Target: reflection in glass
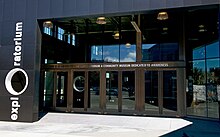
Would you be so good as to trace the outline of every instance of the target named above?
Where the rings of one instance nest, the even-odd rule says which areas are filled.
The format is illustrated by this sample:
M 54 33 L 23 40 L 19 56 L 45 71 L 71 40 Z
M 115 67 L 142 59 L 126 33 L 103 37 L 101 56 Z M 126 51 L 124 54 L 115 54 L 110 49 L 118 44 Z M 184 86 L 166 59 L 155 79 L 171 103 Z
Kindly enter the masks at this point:
M 189 96 L 187 97 L 188 101 L 186 102 L 190 103 L 186 106 L 188 106 L 187 111 L 188 115 L 206 116 L 207 115 L 207 111 L 206 94 L 206 89 L 205 82 L 206 84 L 205 67 L 205 60 L 196 60 L 198 61 L 193 61 L 192 74 L 192 76 L 189 76 L 188 85 L 189 85 L 188 90 L 189 88 L 187 95 Z M 192 85 L 192 87 L 189 86 Z
M 103 46 L 103 58 L 104 62 L 119 62 L 119 45 L 105 45 L 107 46 Z
M 176 61 L 180 59 L 178 59 L 179 55 L 179 47 L 178 43 L 162 43 L 160 44 L 143 44 L 142 47 L 142 52 L 143 56 L 142 60 L 145 61 Z
M 135 75 L 134 71 L 123 71 L 122 76 L 122 110 L 134 110 L 135 104 Z
M 120 46 L 120 62 L 136 62 L 136 45 L 129 45 L 129 47 L 123 44 L 121 45 Z
M 158 71 L 146 71 L 145 74 L 145 110 L 147 111 L 151 111 L 153 110 L 159 112 L 158 101 Z
M 56 93 L 56 106 L 59 107 L 66 107 L 67 105 L 67 72 L 57 72 L 57 78 Z
M 217 41 L 218 42 L 214 42 L 210 44 L 206 45 L 206 58 L 220 57 L 219 56 L 219 42 Z
M 205 84 L 206 80 L 205 73 L 205 60 L 196 60 L 198 61 L 193 61 L 193 75 L 194 85 L 201 85 Z
M 193 49 L 193 59 L 204 59 L 205 57 L 205 46 L 203 46 Z
M 161 60 L 164 61 L 176 61 L 180 59 L 178 59 L 179 57 L 179 47 L 178 43 L 162 43 L 160 44 L 160 48 Z
M 176 71 L 164 71 L 163 80 L 163 87 L 164 85 L 163 90 L 163 111 L 177 111 L 177 86 Z
M 92 109 L 93 110 L 99 110 L 100 92 L 99 94 L 100 90 L 100 73 L 97 71 L 92 71 L 90 72 L 89 73 L 89 84 L 88 82 L 89 86 L 88 88 L 89 90 L 89 102 L 88 100 L 89 104 L 88 107 Z
M 91 49 L 91 62 L 103 62 L 103 51 L 102 53 L 103 49 L 103 46 L 92 46 Z
M 143 59 L 141 60 L 146 61 L 156 61 L 160 59 L 160 56 L 158 55 L 159 51 L 159 46 L 156 44 L 143 44 L 142 47 L 142 51 Z M 156 55 L 152 53 L 158 53 Z
M 54 83 L 54 72 L 45 72 L 44 87 L 44 102 L 43 106 L 46 108 L 54 107 L 53 106 L 53 99 Z
M 217 86 L 219 75 L 218 71 L 219 69 L 219 59 L 207 59 L 207 97 L 208 117 L 211 117 L 218 118 L 218 99 Z
M 107 71 L 106 74 L 106 107 L 107 111 L 109 109 L 114 109 L 114 110 L 118 109 L 118 72 L 114 71 Z
M 136 45 L 133 44 L 128 47 L 124 44 L 120 45 L 112 45 L 96 46 L 92 46 L 91 49 L 91 62 L 135 62 L 136 60 Z

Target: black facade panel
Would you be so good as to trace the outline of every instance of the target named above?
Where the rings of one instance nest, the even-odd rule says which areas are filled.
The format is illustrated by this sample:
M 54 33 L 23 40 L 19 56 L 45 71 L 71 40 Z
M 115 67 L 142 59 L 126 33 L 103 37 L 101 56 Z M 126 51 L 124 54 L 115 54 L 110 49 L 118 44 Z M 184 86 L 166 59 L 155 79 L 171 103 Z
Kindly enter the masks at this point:
M 190 0 L 184 0 L 184 6 L 191 6 L 198 5 L 198 6 L 202 4 L 201 1 L 202 0 L 192 0 L 194 1 Z
M 0 22 L 2 22 L 3 18 L 3 9 L 4 3 L 3 5 L 3 0 L 0 0 Z
M 15 4 L 15 0 L 4 0 L 3 3 L 3 20 L 6 21 L 13 21 L 14 19 Z
M 2 37 L 3 34 L 2 33 L 2 22 L 0 22 L 0 49 L 2 45 L 1 41 Z
M 58 16 L 58 17 L 63 15 L 63 1 L 59 0 L 53 0 L 50 4 L 50 16 Z
M 13 52 L 12 52 L 14 49 L 13 45 L 9 46 L 9 45 L 7 46 L 1 46 L 0 49 L 0 71 L 3 70 L 9 70 L 13 68 L 13 62 L 14 58 L 13 56 Z M 0 78 L 6 78 L 4 77 L 6 76 L 2 77 Z M 3 86 L 2 84 L 1 86 Z
M 144 0 L 133 0 L 133 8 L 136 9 L 149 9 L 150 7 L 150 0 L 142 1 Z
M 76 1 L 78 0 L 66 0 L 64 1 L 63 2 L 63 11 L 64 15 L 68 15 L 67 16 L 72 14 L 72 15 L 76 13 Z
M 167 8 L 178 7 L 183 7 L 184 6 L 184 2 L 183 1 L 185 0 L 166 0 L 166 3 L 167 7 L 166 5 Z
M 90 1 L 91 0 L 84 0 L 82 1 L 84 2 L 80 1 L 77 0 L 76 3 L 76 7 L 77 15 L 81 16 L 79 15 L 85 15 L 89 13 L 89 9 L 90 3 L 89 5 Z
M 35 21 L 37 19 L 37 15 L 38 1 L 34 0 L 36 1 L 31 0 L 33 1 L 27 0 L 26 3 L 26 15 L 25 19 L 27 20 L 31 20 Z
M 23 96 L 19 98 L 19 103 L 20 107 L 18 109 L 18 121 L 20 121 L 27 122 L 32 121 L 33 117 L 33 115 L 30 115 L 32 111 L 32 109 L 27 109 L 30 108 L 31 108 L 33 104 L 32 101 L 33 103 L 33 98 L 30 96 L 25 97 Z M 0 98 L 1 102 L 5 102 L 4 103 L 0 103 L 0 111 L 1 113 L 0 120 L 5 121 L 11 121 L 11 117 L 12 113 L 11 115 L 12 107 L 12 100 L 11 102 L 10 97 L 14 97 L 12 96 L 0 96 Z
M 120 6 L 119 11 L 124 11 L 125 12 L 126 10 L 127 12 L 132 10 L 130 9 L 133 9 L 133 1 L 135 0 L 122 0 L 118 1 L 118 6 L 119 8 Z
M 26 9 L 26 0 L 18 0 L 20 1 L 16 0 L 15 0 L 14 5 L 15 3 L 14 16 L 14 20 L 18 21 L 23 20 L 25 19 Z M 18 15 L 20 16 L 17 16 Z
M 33 121 L 33 96 L 22 96 L 18 99 L 20 99 L 20 102 L 21 106 L 19 111 L 20 111 L 19 117 L 18 121 L 22 121 L 27 122 L 25 121 L 29 122 L 27 121 Z
M 104 0 L 98 0 L 100 1 L 94 0 L 90 0 L 90 13 L 94 14 L 98 14 L 103 13 L 104 9 L 104 5 L 103 7 L 104 3 Z
M 26 46 L 32 46 L 34 47 L 33 43 L 34 45 L 36 42 L 36 33 L 37 21 L 35 20 L 25 20 L 24 24 L 25 28 L 24 26 L 23 31 L 24 32 L 23 35 L 23 44 L 26 44 L 24 45 L 29 44 Z
M 220 5 L 220 1 L 218 0 L 201 0 L 201 3 L 204 4 L 214 4 L 219 3 Z
M 4 87 L 5 83 L 5 79 L 6 75 L 9 70 L 0 70 L 0 78 L 1 76 L 0 82 L 1 86 L 0 84 L 0 96 L 9 96 L 10 95 L 6 90 L 5 85 Z M 5 103 L 0 103 L 0 104 L 4 104 Z M 2 67 L 1 65 L 0 67 Z M 0 108 L 1 110 L 1 106 Z
M 3 46 L 14 45 L 14 43 L 13 39 L 15 35 L 15 31 L 14 33 L 15 27 L 15 23 L 12 21 L 6 21 L 2 23 L 1 37 L 2 37 L 1 41 L 1 45 Z
M 50 16 L 50 0 L 38 0 L 37 16 L 37 18 L 49 18 Z
M 23 63 L 24 61 L 23 66 L 25 69 L 34 69 L 35 67 L 35 60 L 34 62 L 35 56 L 35 45 L 25 45 L 27 46 L 23 47 L 23 53 L 24 51 L 23 56 Z
M 11 108 L 12 110 L 11 106 L 11 102 L 9 98 L 11 97 L 7 96 L 2 96 L 0 93 L 0 98 L 1 102 L 5 102 L 4 103 L 0 103 L 0 113 L 1 111 L 0 116 L 0 120 L 5 121 L 12 121 L 10 120 L 11 112 Z
M 150 0 L 150 9 L 157 9 L 159 6 L 161 10 L 161 8 L 166 8 L 166 0 Z
M 110 0 L 105 0 L 104 3 L 104 12 L 107 13 L 113 13 L 118 12 L 118 0 L 114 0 L 108 1 Z

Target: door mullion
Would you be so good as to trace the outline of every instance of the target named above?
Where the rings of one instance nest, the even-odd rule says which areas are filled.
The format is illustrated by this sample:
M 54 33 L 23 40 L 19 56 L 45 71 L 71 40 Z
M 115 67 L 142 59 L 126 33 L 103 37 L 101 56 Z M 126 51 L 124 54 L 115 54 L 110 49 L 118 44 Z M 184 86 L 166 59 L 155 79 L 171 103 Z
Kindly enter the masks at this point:
M 159 113 L 160 114 L 162 115 L 163 113 L 163 71 L 158 71 L 158 99 Z
M 85 89 L 84 96 L 84 111 L 87 111 L 88 107 L 88 71 L 85 71 L 85 81 L 84 85 Z
M 122 112 L 122 71 L 118 71 L 118 111 L 121 112 Z
M 56 105 L 57 96 L 56 98 L 57 94 L 56 96 L 57 86 L 57 72 L 54 72 L 54 76 L 53 74 L 54 80 L 54 86 L 53 90 L 54 88 L 53 97 L 53 109 L 55 109 Z

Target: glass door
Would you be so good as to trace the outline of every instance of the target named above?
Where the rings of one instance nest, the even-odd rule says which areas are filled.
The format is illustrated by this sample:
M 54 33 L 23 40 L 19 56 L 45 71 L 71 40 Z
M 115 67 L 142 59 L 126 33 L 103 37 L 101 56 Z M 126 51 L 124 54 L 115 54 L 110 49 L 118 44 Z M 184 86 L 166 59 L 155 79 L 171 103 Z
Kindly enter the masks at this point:
M 174 70 L 171 70 L 167 71 L 163 71 L 163 111 L 164 113 L 171 112 L 176 112 L 177 110 L 177 82 L 176 71 Z
M 163 114 L 167 115 L 171 114 L 176 114 L 177 112 L 177 85 L 176 70 L 162 70 L 160 71 L 145 71 L 145 110 L 146 114 L 155 115 L 163 115 Z
M 66 72 L 57 72 L 56 81 L 56 107 L 66 107 L 67 105 L 67 79 L 68 73 Z
M 151 113 L 155 114 L 159 114 L 159 101 L 158 86 L 159 86 L 158 81 L 159 83 L 158 78 L 158 71 L 145 71 L 145 110 L 148 114 Z
M 99 108 L 100 104 L 100 72 L 98 71 L 90 71 L 88 74 L 88 90 L 89 88 L 88 105 L 89 111 L 94 111 L 98 112 L 100 107 Z
M 53 102 L 54 86 L 54 78 L 55 80 L 54 76 L 55 72 L 49 71 L 45 71 L 44 74 L 44 84 L 43 93 L 40 94 L 43 94 L 43 98 L 39 101 L 43 101 L 43 103 L 41 105 L 44 107 L 41 109 L 46 110 L 50 110 L 53 106 Z
M 122 110 L 123 112 L 128 111 L 134 111 L 135 109 L 135 72 L 133 71 L 123 71 L 122 74 Z
M 106 74 L 106 109 L 109 110 L 114 110 L 112 111 L 118 110 L 118 72 L 116 71 L 107 71 Z
M 73 88 L 73 108 L 84 108 L 84 100 L 85 84 L 85 72 L 83 71 L 74 71 L 73 76 L 73 86 L 72 84 Z

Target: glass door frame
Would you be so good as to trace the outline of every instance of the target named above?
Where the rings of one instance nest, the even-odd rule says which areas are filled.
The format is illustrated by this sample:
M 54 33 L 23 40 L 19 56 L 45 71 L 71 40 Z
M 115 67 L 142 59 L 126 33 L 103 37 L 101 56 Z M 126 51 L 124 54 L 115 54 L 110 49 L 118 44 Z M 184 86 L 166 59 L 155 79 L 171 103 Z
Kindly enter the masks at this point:
M 53 109 L 57 111 L 72 112 L 90 112 L 90 109 L 88 109 L 88 98 L 89 94 L 88 90 L 88 80 L 89 76 L 88 76 L 90 71 L 98 71 L 100 76 L 100 84 L 99 111 L 93 113 L 99 113 L 103 114 L 107 113 L 106 108 L 106 71 L 118 71 L 118 111 L 110 113 L 123 114 L 130 114 L 132 113 L 121 112 L 123 111 L 122 104 L 122 75 L 123 71 L 134 71 L 135 87 L 135 108 L 132 114 L 142 115 L 153 115 L 151 114 L 145 113 L 145 93 L 142 91 L 145 91 L 145 75 L 144 77 L 145 71 L 159 71 L 159 84 L 162 85 L 163 83 L 163 71 L 170 70 L 175 70 L 177 78 L 177 113 L 171 116 L 186 116 L 186 90 L 185 69 L 180 63 L 179 67 L 175 67 L 171 64 L 169 68 L 160 67 L 142 68 L 144 67 L 122 68 L 117 67 L 101 68 L 103 67 L 93 68 L 89 67 L 89 64 L 76 64 L 67 65 L 59 64 L 53 65 L 53 64 L 47 66 L 41 70 L 43 76 L 45 71 L 54 72 L 54 77 L 56 77 L 57 72 L 68 72 L 67 79 L 67 107 L 56 107 L 55 102 L 55 98 L 53 97 Z M 85 96 L 84 104 L 84 108 L 73 108 L 73 75 L 74 71 L 85 71 L 85 91 L 84 98 Z M 159 90 L 160 95 L 158 96 L 162 97 L 163 86 L 159 86 Z M 160 106 L 163 106 L 162 102 L 159 102 Z M 160 113 L 162 112 L 162 108 L 159 109 Z M 164 113 L 162 115 L 168 115 L 170 114 Z M 56 79 L 55 81 L 54 80 L 56 86 Z M 56 94 L 52 95 L 55 96 Z
M 158 73 L 158 108 L 159 106 L 158 114 L 153 112 L 147 111 L 145 111 L 145 105 L 141 106 L 138 107 L 142 109 L 138 111 L 140 112 L 139 113 L 143 112 L 145 116 L 146 115 L 147 115 L 172 116 L 185 116 L 186 114 L 186 95 L 185 79 L 183 79 L 185 76 L 185 68 L 158 68 L 152 69 L 144 69 L 141 73 L 143 76 L 145 73 L 145 71 L 157 71 Z M 176 71 L 176 88 L 177 106 L 177 111 L 173 112 L 170 112 L 164 111 L 163 102 L 163 95 L 164 81 L 163 75 L 164 77 L 164 71 Z M 145 92 L 140 92 L 140 95 L 136 98 L 139 98 L 139 100 L 143 100 L 142 102 L 144 105 L 145 101 Z M 144 82 L 141 82 L 142 90 L 145 91 L 146 86 L 145 88 Z M 144 80 L 146 79 L 142 78 L 143 81 L 146 81 Z
M 133 69 L 127 69 L 129 68 L 124 69 L 118 68 L 102 68 L 100 71 L 100 112 L 98 113 L 105 114 L 118 114 L 123 113 L 122 102 L 122 75 L 124 71 L 131 71 L 135 72 L 135 71 L 134 67 Z M 118 76 L 118 105 L 118 109 L 114 111 L 115 110 L 107 110 L 106 105 L 107 101 L 106 103 L 106 72 L 110 72 L 109 71 L 117 72 Z M 135 110 L 134 108 L 133 112 L 125 112 L 126 114 L 128 113 L 133 114 Z M 135 98 L 135 107 L 136 105 L 136 96 Z

